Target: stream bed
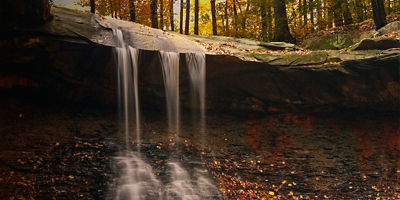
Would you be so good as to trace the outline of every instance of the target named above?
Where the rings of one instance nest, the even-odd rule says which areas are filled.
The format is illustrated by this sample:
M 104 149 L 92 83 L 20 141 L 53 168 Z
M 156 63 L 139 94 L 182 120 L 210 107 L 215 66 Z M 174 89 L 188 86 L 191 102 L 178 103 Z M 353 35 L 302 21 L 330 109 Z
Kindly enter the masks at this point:
M 178 163 L 180 170 L 186 171 L 186 177 L 196 190 L 203 191 L 196 185 L 199 177 L 203 177 L 206 182 L 204 191 L 213 191 L 200 199 L 266 199 L 270 198 L 285 199 L 400 199 L 400 124 L 398 115 L 348 114 L 326 114 L 322 116 L 303 114 L 284 113 L 259 116 L 233 116 L 225 114 L 208 114 L 205 131 L 201 133 L 200 128 L 189 115 L 182 115 L 180 135 L 169 133 L 164 113 L 143 111 L 142 116 L 141 160 L 149 167 L 161 186 L 153 192 L 173 191 L 171 163 Z M 5 97 L 1 99 L 0 130 L 0 199 L 114 199 L 118 183 L 116 179 L 122 173 L 117 163 L 119 154 L 124 151 L 124 134 L 119 130 L 118 115 L 114 110 L 62 106 L 50 104 L 35 103 Z M 169 199 L 184 198 L 179 196 L 169 195 Z M 160 199 L 161 194 L 153 199 Z

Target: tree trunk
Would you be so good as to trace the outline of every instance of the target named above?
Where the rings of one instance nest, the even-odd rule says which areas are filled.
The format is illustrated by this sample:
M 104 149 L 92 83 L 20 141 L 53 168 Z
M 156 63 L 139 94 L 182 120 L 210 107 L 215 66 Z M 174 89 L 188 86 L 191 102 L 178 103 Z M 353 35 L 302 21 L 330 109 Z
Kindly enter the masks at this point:
M 180 30 L 180 34 L 183 34 L 183 2 L 184 4 L 183 0 L 180 0 L 180 28 L 179 32 Z
M 130 21 L 134 22 L 136 21 L 135 14 L 135 7 L 134 0 L 129 0 L 129 4 L 130 16 Z
M 275 26 L 274 41 L 295 43 L 295 40 L 290 33 L 289 27 L 288 26 L 288 22 L 286 9 L 286 5 L 285 1 L 279 0 L 274 0 L 274 10 Z
M 318 30 L 324 30 L 325 26 L 324 28 L 324 21 L 322 17 L 322 5 L 321 0 L 317 0 L 317 20 Z
M 305 0 L 303 0 L 303 17 L 304 25 L 307 25 L 308 21 L 307 16 L 308 7 L 307 6 L 307 1 Z
M 170 0 L 169 16 L 170 18 L 170 25 L 171 31 L 174 31 L 174 12 L 173 8 L 174 0 Z
M 95 13 L 95 0 L 90 0 L 90 11 L 91 13 Z
M 197 35 L 199 34 L 199 0 L 195 0 L 194 11 L 194 34 Z
M 221 17 L 222 27 L 223 32 L 225 29 L 224 22 L 225 18 L 224 17 L 224 13 L 223 12 L 219 15 L 220 19 Z
M 151 20 L 152 28 L 158 28 L 157 10 L 157 0 L 151 0 L 150 6 L 151 12 Z
M 296 18 L 297 20 L 297 14 L 296 10 L 297 11 L 295 7 L 296 2 L 295 1 L 291 3 L 292 13 L 292 18 L 294 19 L 293 22 L 293 28 L 295 36 L 293 37 L 296 37 L 297 23 Z
M 227 34 L 229 30 L 229 25 L 228 10 L 228 0 L 226 0 L 225 3 L 224 13 L 225 15 L 225 34 Z
M 324 8 L 325 14 L 326 17 L 327 15 L 327 25 L 328 29 L 333 27 L 333 13 L 332 4 L 332 0 L 324 0 L 325 4 Z
M 341 7 L 343 11 L 344 23 L 346 25 L 352 24 L 353 22 L 352 14 L 351 13 L 349 8 L 349 4 L 347 0 L 342 0 L 342 4 Z
M 361 0 L 355 0 L 355 5 L 356 21 L 357 23 L 362 22 L 364 20 L 363 15 L 363 11 L 362 13 L 363 8 L 362 5 Z
M 386 18 L 386 14 L 385 12 L 383 0 L 371 0 L 371 2 L 373 10 L 373 16 L 376 27 L 376 31 L 377 30 L 381 28 L 387 24 Z
M 109 0 L 110 9 L 111 17 L 114 18 L 114 12 L 112 0 Z
M 243 25 L 245 20 L 245 16 L 240 3 L 238 1 L 238 8 L 240 12 L 241 16 L 240 21 L 240 23 L 238 19 L 238 29 L 240 28 L 242 30 L 241 34 L 244 33 L 244 27 Z
M 365 1 L 361 1 L 363 2 L 363 11 L 364 9 L 363 16 L 364 20 L 367 19 L 368 19 L 368 10 L 369 10 L 366 2 Z
M 215 0 L 210 0 L 211 7 L 212 23 L 212 29 L 213 35 L 217 35 L 217 30 L 216 15 Z
M 119 19 L 122 19 L 121 10 L 122 9 L 121 5 L 121 1 L 118 1 L 118 11 L 117 9 Z
M 310 16 L 311 30 L 313 33 L 314 29 L 314 7 L 313 0 L 309 0 L 309 4 Z
M 186 0 L 186 13 L 185 28 L 185 35 L 189 35 L 189 29 L 190 25 L 189 27 L 190 19 L 190 0 Z
M 235 36 L 237 36 L 238 28 L 238 18 L 237 9 L 236 0 L 233 0 L 233 4 L 234 20 Z
M 396 4 L 398 7 L 397 8 L 397 11 L 400 11 L 400 0 L 396 0 L 394 4 L 394 8 L 396 8 Z M 396 3 L 397 1 L 397 4 Z
M 248 13 L 250 5 L 250 0 L 247 0 L 246 4 L 246 8 L 245 13 L 243 13 L 242 28 L 242 29 L 244 32 L 246 27 L 247 21 L 246 22 L 247 17 L 246 17 Z
M 298 5 L 299 20 L 299 25 L 302 26 L 303 25 L 302 16 L 301 16 L 303 12 L 302 0 L 299 0 Z
M 164 28 L 164 0 L 160 0 L 160 11 L 159 9 L 160 21 L 159 19 L 160 24 L 159 29 L 163 30 Z
M 273 36 L 273 32 L 272 23 L 273 19 L 272 15 L 273 11 L 273 3 L 272 1 L 274 0 L 267 0 L 267 5 L 266 10 L 267 10 L 266 14 L 267 16 L 267 27 L 268 37 L 267 41 L 268 41 L 272 40 Z
M 333 12 L 334 22 L 336 27 L 343 26 L 343 15 L 342 8 L 341 3 L 342 5 L 342 0 L 333 0 L 334 4 L 333 2 L 332 8 L 331 8 Z
M 267 17 L 266 10 L 267 4 L 266 0 L 261 0 L 260 8 L 261 24 L 261 37 L 263 41 L 267 41 L 268 37 L 267 26 Z

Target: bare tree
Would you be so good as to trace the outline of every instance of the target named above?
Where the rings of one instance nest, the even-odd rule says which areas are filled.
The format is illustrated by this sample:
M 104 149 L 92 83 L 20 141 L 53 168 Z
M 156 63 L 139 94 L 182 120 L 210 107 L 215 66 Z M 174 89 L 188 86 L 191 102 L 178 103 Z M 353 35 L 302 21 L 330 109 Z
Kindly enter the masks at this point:
M 261 37 L 263 41 L 267 41 L 268 36 L 267 29 L 267 14 L 266 12 L 267 4 L 266 0 L 261 0 L 260 5 L 261 24 Z
M 151 0 L 150 6 L 151 12 L 151 20 L 152 28 L 158 28 L 157 10 L 157 0 Z
M 225 33 L 227 33 L 229 29 L 229 24 L 228 9 L 228 0 L 226 0 L 225 3 L 224 11 L 225 21 Z
M 189 31 L 190 15 L 190 0 L 186 0 L 186 13 L 185 28 L 185 35 L 189 35 Z
M 373 10 L 373 16 L 376 27 L 376 31 L 377 30 L 381 28 L 387 24 L 386 18 L 385 7 L 384 9 L 384 4 L 383 0 L 371 0 L 371 2 Z
M 199 31 L 199 0 L 195 0 L 194 11 L 194 34 L 197 35 L 198 35 Z
M 170 0 L 170 10 L 169 8 L 170 23 L 171 31 L 174 31 L 174 12 L 173 8 L 174 0 Z
M 183 0 L 180 0 L 180 31 L 179 29 L 181 35 L 182 33 L 183 35 L 183 4 L 184 4 Z
M 159 12 L 160 18 L 159 22 L 160 20 L 160 24 L 159 28 L 163 30 L 164 28 L 164 0 L 160 0 L 160 8 Z
M 134 22 L 136 21 L 135 14 L 135 6 L 134 2 L 135 4 L 134 0 L 129 0 L 129 4 L 130 16 L 130 21 Z
M 274 0 L 274 12 L 275 24 L 274 41 L 295 43 L 295 40 L 290 33 L 289 27 L 288 26 L 288 22 L 286 8 L 286 4 L 284 0 Z
M 90 11 L 91 13 L 95 13 L 95 0 L 90 0 Z
M 216 17 L 216 13 L 215 0 L 210 0 L 211 7 L 212 21 L 212 29 L 213 35 L 217 35 L 217 28 Z

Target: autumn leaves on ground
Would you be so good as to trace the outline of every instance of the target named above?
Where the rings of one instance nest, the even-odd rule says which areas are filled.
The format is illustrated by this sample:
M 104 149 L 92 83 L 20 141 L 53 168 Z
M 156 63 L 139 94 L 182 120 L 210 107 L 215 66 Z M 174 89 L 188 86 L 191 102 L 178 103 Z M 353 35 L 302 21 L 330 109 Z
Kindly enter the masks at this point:
M 190 172 L 195 164 L 204 168 L 225 199 L 400 199 L 400 131 L 399 116 L 397 112 L 381 113 L 381 107 L 365 112 L 342 112 L 340 108 L 334 113 L 313 114 L 308 111 L 291 113 L 269 105 L 265 105 L 257 97 L 232 99 L 232 107 L 262 108 L 263 114 L 247 112 L 233 114 L 211 110 L 207 117 L 207 134 L 202 145 L 191 123 L 192 116 L 182 115 L 182 130 L 179 137 L 166 131 L 167 121 L 161 111 L 149 106 L 143 116 L 142 151 L 146 162 L 154 168 L 154 173 L 162 180 L 168 180 L 167 167 L 168 157 L 179 149 L 183 166 Z M 164 30 L 185 34 L 185 38 L 193 41 L 211 55 L 232 55 L 250 63 L 265 64 L 274 76 L 286 77 L 290 87 L 290 68 L 311 68 L 315 65 L 323 66 L 315 70 L 327 74 L 331 71 L 356 77 L 369 71 L 352 72 L 340 67 L 342 61 L 363 59 L 371 54 L 380 63 L 399 63 L 394 60 L 399 37 L 400 0 L 193 0 L 79 0 L 76 4 L 90 7 L 91 12 L 101 16 L 121 19 Z M 35 73 L 8 75 L 14 72 L 8 68 L 1 74 L 0 85 L 3 92 L 0 97 L 0 199 L 112 199 L 111 189 L 116 186 L 114 180 L 118 172 L 112 169 L 114 155 L 123 148 L 124 138 L 119 131 L 120 121 L 114 105 L 112 109 L 94 105 L 76 105 L 59 96 L 55 97 L 40 90 L 43 84 L 53 84 L 31 80 Z M 46 34 L 38 35 L 33 39 L 27 36 L 20 41 L 26 48 L 48 42 L 57 52 L 46 58 L 57 62 L 61 55 L 68 55 L 72 62 L 65 65 L 76 71 L 82 70 L 81 65 L 92 63 L 76 61 L 78 69 L 74 66 L 77 46 L 85 46 L 90 40 L 82 42 L 71 36 L 66 37 L 59 43 L 51 43 L 45 40 Z M 350 88 L 365 88 L 362 81 L 342 78 L 337 81 L 349 81 L 342 89 L 352 94 L 362 102 L 370 96 L 384 97 L 393 100 L 398 92 L 398 85 L 384 72 L 378 71 L 381 76 L 384 90 L 379 94 L 360 94 Z M 81 79 L 72 79 L 69 70 L 56 68 L 50 75 L 67 74 L 61 82 L 67 86 L 54 84 L 59 90 L 70 89 L 68 95 L 83 92 L 67 87 L 91 85 Z M 47 64 L 51 61 L 39 62 L 31 57 L 26 49 L 11 68 L 22 66 L 34 69 L 28 61 Z M 47 11 L 38 17 L 21 23 L 29 27 L 53 20 Z M 306 91 L 315 96 L 316 87 L 309 90 L 295 90 L 300 85 L 293 85 L 291 92 Z M 285 94 L 285 85 L 275 83 L 278 93 Z M 86 24 L 80 20 L 92 15 L 87 14 L 72 23 Z M 224 90 L 229 90 L 231 81 L 215 83 L 228 86 Z M 63 49 L 56 46 L 67 42 L 70 48 Z M 251 93 L 241 88 L 231 93 Z M 261 88 L 252 91 L 258 94 L 266 93 Z M 49 8 L 49 1 L 43 0 L 44 8 Z M 389 45 L 382 49 L 374 43 Z M 286 100 L 290 107 L 297 103 Z M 145 104 L 153 99 L 142 99 Z M 88 73 L 82 76 L 90 76 L 98 73 Z M 6 56 L 2 61 L 14 59 Z M 367 76 L 372 82 L 377 79 Z M 322 97 L 314 102 L 323 102 Z M 74 12 L 66 11 L 64 16 Z M 358 102 L 344 102 L 353 105 Z M 223 94 L 222 89 L 216 93 Z
M 182 131 L 179 138 L 165 132 L 166 120 L 157 112 L 147 112 L 144 119 L 142 151 L 146 160 L 153 168 L 154 173 L 162 180 L 169 176 L 166 172 L 168 157 L 179 149 L 182 153 L 181 161 L 189 171 L 194 165 L 203 165 L 214 179 L 225 199 L 396 199 L 400 198 L 400 127 L 398 121 L 390 116 L 377 116 L 373 118 L 363 115 L 341 115 L 319 116 L 285 113 L 259 117 L 251 116 L 241 117 L 209 114 L 207 122 L 207 137 L 203 139 L 207 147 L 200 151 L 198 134 L 194 134 L 190 122 L 190 117 L 184 115 Z M 7 112 L 1 112 L 0 120 L 7 123 L 0 127 L 0 139 L 4 142 L 0 150 L 0 195 L 1 199 L 112 199 L 111 189 L 115 186 L 112 157 L 120 150 L 124 136 L 118 134 L 118 121 L 115 113 L 97 109 L 65 108 L 49 103 L 45 106 L 39 103 L 31 103 L 3 97 L 1 109 L 13 102 L 13 106 L 7 108 Z

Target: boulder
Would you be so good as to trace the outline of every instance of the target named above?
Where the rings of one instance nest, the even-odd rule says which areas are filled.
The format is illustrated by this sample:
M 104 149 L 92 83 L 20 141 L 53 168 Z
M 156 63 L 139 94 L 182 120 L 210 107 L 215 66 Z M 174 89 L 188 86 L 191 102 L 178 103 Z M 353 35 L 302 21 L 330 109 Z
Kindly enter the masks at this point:
M 303 48 L 311 50 L 334 50 L 343 49 L 348 47 L 354 44 L 354 35 L 350 34 L 328 34 L 330 35 L 325 35 L 318 37 L 316 37 L 305 40 L 302 46 Z
M 399 34 L 400 32 L 400 21 L 397 21 L 390 23 L 378 30 L 376 35 L 379 36 L 385 35 L 389 35 L 393 33 L 395 33 Z
M 363 40 L 358 44 L 354 47 L 354 50 L 385 50 L 393 48 L 400 48 L 400 40 L 395 38 L 391 38 L 379 37 L 381 38 L 365 39 Z

